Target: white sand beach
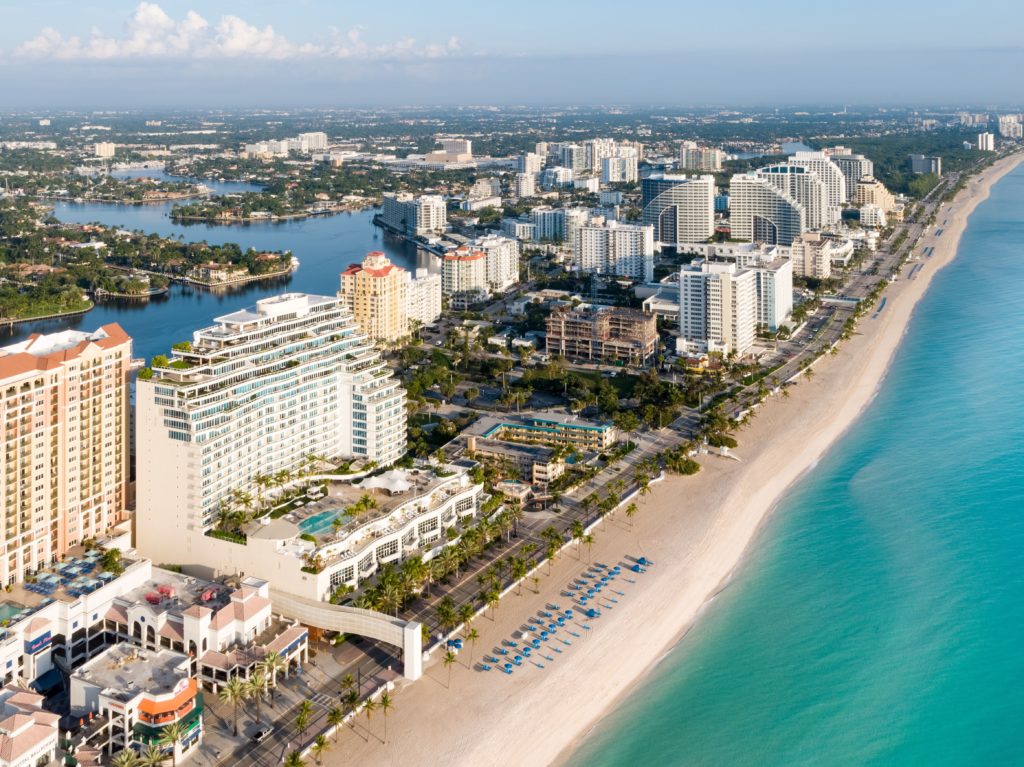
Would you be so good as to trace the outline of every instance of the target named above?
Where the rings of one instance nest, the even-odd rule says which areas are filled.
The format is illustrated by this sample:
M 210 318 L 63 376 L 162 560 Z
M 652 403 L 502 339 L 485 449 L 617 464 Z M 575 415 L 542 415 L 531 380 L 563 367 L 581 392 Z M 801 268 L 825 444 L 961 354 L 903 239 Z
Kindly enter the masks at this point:
M 1014 154 L 976 178 L 937 215 L 943 234 L 935 239 L 933 226 L 919 245 L 935 247 L 913 280 L 901 279 L 886 290 L 887 303 L 881 314 L 862 318 L 856 335 L 841 347 L 838 355 L 827 355 L 814 366 L 815 376 L 790 388 L 791 397 L 772 397 L 758 412 L 750 426 L 738 434 L 737 461 L 714 457 L 702 458 L 703 470 L 695 477 L 671 477 L 653 486 L 631 528 L 622 513 L 596 533 L 591 560 L 610 564 L 621 563 L 626 555 L 649 557 L 657 566 L 614 587 L 624 595 L 607 611 L 576 639 L 563 631 L 558 635 L 572 641 L 541 670 L 529 664 L 511 674 L 471 670 L 468 644 L 450 674 L 436 652 L 422 680 L 397 690 L 388 720 L 388 743 L 367 734 L 364 716 L 355 731 L 347 729 L 325 759 L 325 764 L 542 765 L 564 760 L 578 740 L 644 676 L 690 627 L 704 604 L 727 582 L 764 520 L 788 487 L 821 458 L 871 400 L 901 339 L 917 301 L 924 295 L 934 274 L 953 259 L 970 211 L 988 195 L 991 185 L 1024 158 Z M 474 624 L 481 636 L 475 647 L 475 660 L 490 652 L 549 602 L 570 606 L 559 593 L 586 565 L 586 548 L 580 562 L 573 547 L 565 552 L 541 581 L 539 596 L 526 584 L 521 597 L 511 593 L 497 608 L 494 620 L 481 616 Z M 375 736 L 384 733 L 379 711 L 368 724 Z

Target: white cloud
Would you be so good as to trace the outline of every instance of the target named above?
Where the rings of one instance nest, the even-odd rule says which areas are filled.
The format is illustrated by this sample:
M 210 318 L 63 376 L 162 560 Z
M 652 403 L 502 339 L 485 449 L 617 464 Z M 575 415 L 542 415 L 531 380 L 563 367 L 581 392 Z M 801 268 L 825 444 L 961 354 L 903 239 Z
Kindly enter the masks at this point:
M 342 37 L 337 34 L 337 30 L 332 30 L 335 43 L 326 49 L 326 53 L 331 56 L 344 59 L 351 58 L 394 59 L 421 58 L 437 58 L 454 55 L 460 52 L 459 40 L 453 36 L 447 43 L 440 44 L 432 43 L 421 46 L 417 45 L 415 38 L 405 37 L 391 43 L 373 45 L 364 41 L 362 35 L 365 27 L 358 25 L 353 27 Z
M 215 25 L 191 9 L 179 22 L 172 18 L 157 3 L 142 1 L 125 23 L 122 36 L 109 36 L 94 27 L 85 38 L 76 35 L 66 36 L 52 27 L 45 27 L 34 37 L 22 43 L 15 51 L 19 57 L 34 59 L 78 60 L 106 60 L 130 58 L 245 58 L 280 59 L 294 58 L 381 59 L 411 60 L 440 58 L 461 54 L 458 39 L 452 38 L 445 43 L 418 44 L 414 38 L 406 37 L 393 42 L 370 44 L 363 39 L 364 26 L 355 26 L 342 36 L 332 27 L 330 44 L 293 41 L 278 33 L 269 25 L 260 28 L 235 15 L 222 15 Z

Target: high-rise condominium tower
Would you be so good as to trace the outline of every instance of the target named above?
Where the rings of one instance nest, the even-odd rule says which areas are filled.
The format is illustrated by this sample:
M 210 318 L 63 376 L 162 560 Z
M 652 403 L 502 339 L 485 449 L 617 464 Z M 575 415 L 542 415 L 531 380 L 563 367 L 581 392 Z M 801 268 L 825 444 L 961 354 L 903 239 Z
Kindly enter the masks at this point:
M 171 361 L 155 358 L 152 371 L 143 371 L 137 383 L 137 541 L 142 553 L 159 561 L 190 565 L 190 538 L 203 534 L 215 524 L 219 508 L 239 493 L 260 493 L 257 477 L 297 470 L 313 455 L 331 459 L 358 458 L 384 465 L 395 461 L 405 453 L 406 428 L 405 393 L 372 344 L 339 298 L 290 292 L 261 300 L 255 306 L 216 318 L 214 325 L 194 332 L 192 341 L 176 345 Z
M 770 244 L 789 245 L 807 229 L 805 207 L 766 177 L 753 173 L 733 175 L 730 184 L 730 222 L 732 237 L 739 240 L 764 242 Z
M 24 341 L 0 349 L 0 414 L 3 426 L 0 456 L 0 495 L 3 501 L 0 577 L 7 585 L 62 556 L 68 548 L 87 538 L 99 537 L 125 518 L 129 477 L 129 379 L 131 340 L 119 325 L 109 324 L 92 333 L 69 330 L 46 335 L 34 334 Z
M 642 207 L 643 223 L 654 227 L 654 239 L 659 242 L 672 244 L 681 243 L 704 242 L 714 234 L 714 200 L 715 192 L 714 177 L 709 175 L 688 177 L 684 175 L 654 174 L 642 180 Z

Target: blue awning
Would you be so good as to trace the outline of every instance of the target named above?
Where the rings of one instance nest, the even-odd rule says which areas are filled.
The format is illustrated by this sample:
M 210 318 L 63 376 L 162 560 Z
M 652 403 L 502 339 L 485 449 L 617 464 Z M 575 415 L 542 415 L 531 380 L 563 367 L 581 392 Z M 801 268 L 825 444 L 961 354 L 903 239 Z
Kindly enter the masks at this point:
M 60 672 L 57 668 L 52 668 L 30 683 L 30 687 L 40 694 L 47 695 L 58 688 L 63 688 L 63 678 Z

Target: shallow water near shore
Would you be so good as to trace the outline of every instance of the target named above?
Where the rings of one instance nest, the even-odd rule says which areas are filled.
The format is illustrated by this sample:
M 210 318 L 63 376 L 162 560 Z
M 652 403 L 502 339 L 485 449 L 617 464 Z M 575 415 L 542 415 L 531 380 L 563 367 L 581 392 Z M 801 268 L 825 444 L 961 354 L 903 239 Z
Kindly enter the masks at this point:
M 729 586 L 705 611 L 695 627 L 614 714 L 602 721 L 569 760 L 571 767 L 615 767 L 642 763 L 673 765 L 1009 764 L 1024 761 L 1024 693 L 1024 648 L 1024 411 L 1024 169 L 1023 165 L 1001 180 L 972 215 L 956 260 L 935 278 L 874 401 L 854 427 L 782 501 Z

